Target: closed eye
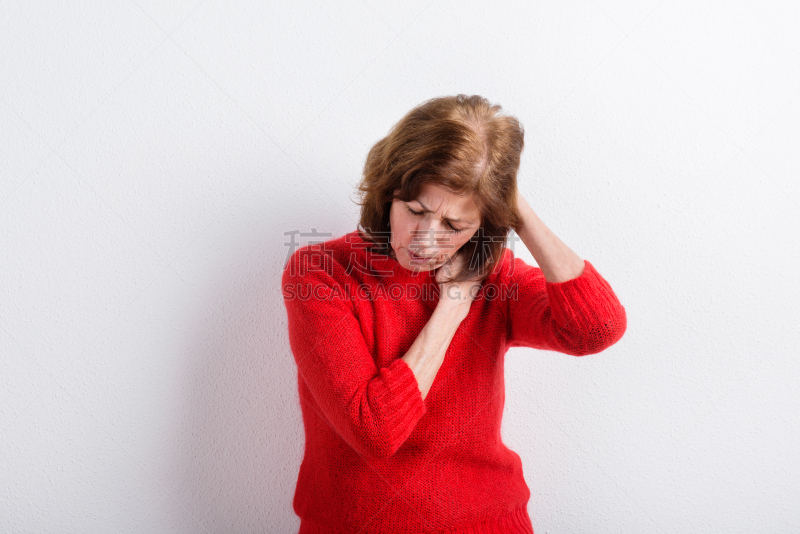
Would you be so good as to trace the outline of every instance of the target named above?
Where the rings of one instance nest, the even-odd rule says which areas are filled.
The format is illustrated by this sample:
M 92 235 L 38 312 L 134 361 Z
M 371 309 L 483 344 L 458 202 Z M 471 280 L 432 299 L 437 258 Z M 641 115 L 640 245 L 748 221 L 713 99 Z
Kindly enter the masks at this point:
M 407 210 L 412 214 L 416 216 L 420 216 L 424 214 L 424 212 L 422 211 L 415 211 L 410 208 L 410 207 L 406 206 Z M 458 229 L 454 227 L 453 226 L 450 222 L 448 222 L 448 226 L 457 234 L 463 232 L 463 229 Z

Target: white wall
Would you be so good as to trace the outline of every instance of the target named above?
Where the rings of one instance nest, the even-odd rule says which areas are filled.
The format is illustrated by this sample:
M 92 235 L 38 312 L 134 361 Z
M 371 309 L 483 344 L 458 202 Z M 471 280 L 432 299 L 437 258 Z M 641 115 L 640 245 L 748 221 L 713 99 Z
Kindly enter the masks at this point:
M 290 506 L 305 441 L 279 283 L 290 230 L 343 235 L 357 226 L 356 186 L 367 150 L 412 106 L 435 95 L 482 94 L 519 118 L 527 131 L 520 186 L 541 218 L 580 256 L 591 261 L 612 285 L 628 311 L 628 333 L 605 353 L 582 358 L 517 348 L 507 354 L 507 407 L 502 438 L 522 457 L 532 496 L 529 506 L 536 533 L 800 532 L 800 399 L 798 241 L 800 222 L 800 4 L 792 0 L 692 0 L 513 2 L 422 0 L 399 2 L 123 1 L 0 3 L 0 532 L 144 532 L 213 533 L 296 532 L 299 522 Z M 534 263 L 519 242 L 515 252 Z

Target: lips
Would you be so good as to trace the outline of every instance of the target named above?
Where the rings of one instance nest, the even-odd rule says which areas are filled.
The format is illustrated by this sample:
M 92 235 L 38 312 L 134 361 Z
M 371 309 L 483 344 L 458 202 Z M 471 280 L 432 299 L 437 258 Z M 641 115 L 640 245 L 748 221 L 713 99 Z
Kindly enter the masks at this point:
M 430 261 L 433 257 L 431 256 L 422 256 L 416 255 L 413 251 L 409 250 L 408 251 L 410 258 L 417 261 L 426 262 Z

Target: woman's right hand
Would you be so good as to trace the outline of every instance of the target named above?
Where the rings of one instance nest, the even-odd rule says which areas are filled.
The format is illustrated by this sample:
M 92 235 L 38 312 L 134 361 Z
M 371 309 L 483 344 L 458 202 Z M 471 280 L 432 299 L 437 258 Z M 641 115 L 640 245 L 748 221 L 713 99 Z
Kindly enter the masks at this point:
M 482 282 L 472 279 L 461 282 L 444 282 L 443 280 L 454 277 L 466 267 L 467 259 L 465 254 L 457 252 L 454 257 L 449 259 L 437 269 L 436 280 L 440 288 L 440 295 L 437 308 L 442 308 L 459 315 L 461 320 L 466 318 L 472 303 L 480 288 Z

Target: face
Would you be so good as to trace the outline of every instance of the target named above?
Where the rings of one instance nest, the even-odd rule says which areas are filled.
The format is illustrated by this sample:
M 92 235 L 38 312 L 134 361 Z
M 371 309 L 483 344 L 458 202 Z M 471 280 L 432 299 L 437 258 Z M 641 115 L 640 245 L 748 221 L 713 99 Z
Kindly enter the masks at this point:
M 436 185 L 425 183 L 417 199 L 408 202 L 393 200 L 390 210 L 391 245 L 398 261 L 404 268 L 414 271 L 427 271 L 436 269 L 443 264 L 452 256 L 477 232 L 481 224 L 480 213 L 471 196 L 467 197 L 458 196 Z M 424 260 L 415 258 L 414 254 L 428 258 Z

